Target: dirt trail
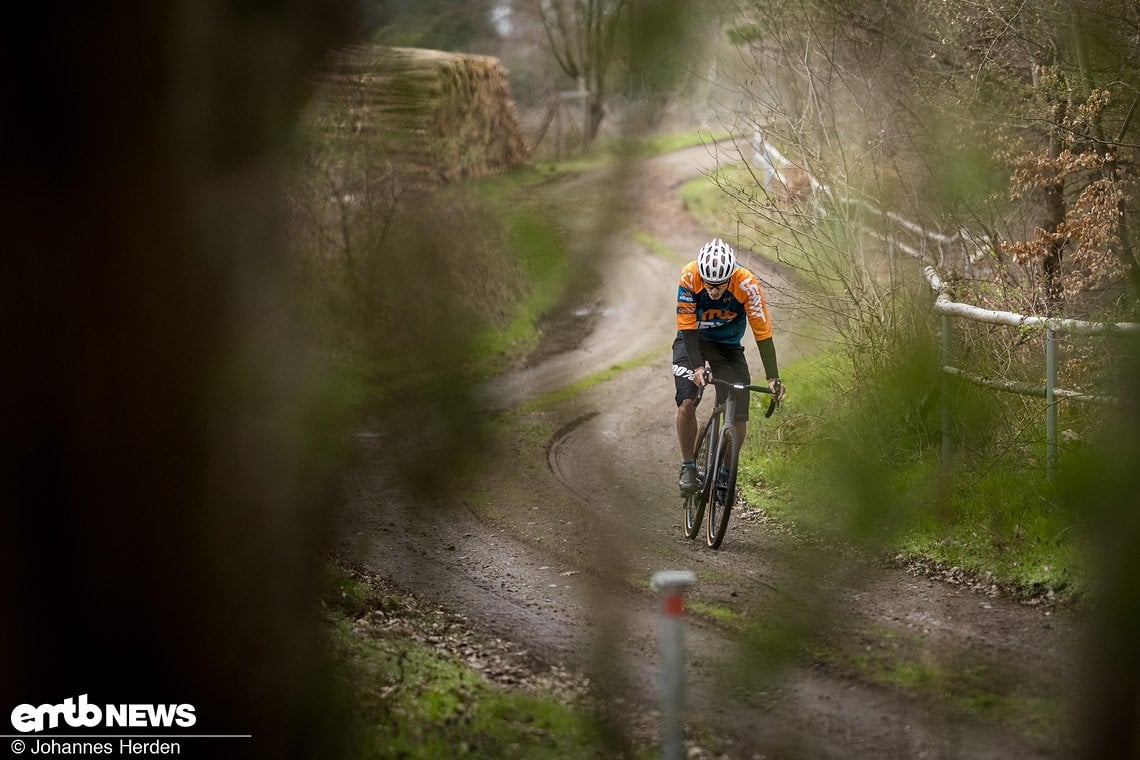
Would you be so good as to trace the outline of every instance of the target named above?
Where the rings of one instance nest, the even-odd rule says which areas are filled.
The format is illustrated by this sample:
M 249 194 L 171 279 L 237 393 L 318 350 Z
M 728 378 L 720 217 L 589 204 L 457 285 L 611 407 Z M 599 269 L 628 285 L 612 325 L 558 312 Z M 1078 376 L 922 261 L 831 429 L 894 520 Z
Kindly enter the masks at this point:
M 504 444 L 509 470 L 486 473 L 447 504 L 414 504 L 387 489 L 376 470 L 362 469 L 352 483 L 345 503 L 341 552 L 410 592 L 465 615 L 474 626 L 527 647 L 537 666 L 563 663 L 589 674 L 601 693 L 627 696 L 634 712 L 652 710 L 657 678 L 658 602 L 646 587 L 653 571 L 690 568 L 699 580 L 689 596 L 690 607 L 708 614 L 687 617 L 690 722 L 723 731 L 729 757 L 1063 758 L 1067 753 L 1028 732 L 944 709 L 900 688 L 877 684 L 835 662 L 900 656 L 1001 680 L 993 686 L 1011 704 L 1060 695 L 1078 627 L 1062 613 L 1051 614 L 867 563 L 833 549 L 807 546 L 764 526 L 755 513 L 735 514 L 723 550 L 714 552 L 681 536 L 669 358 L 676 276 L 685 259 L 652 254 L 626 236 L 581 237 L 604 253 L 603 286 L 592 300 L 596 327 L 579 345 L 488 388 L 488 409 L 503 410 L 650 351 L 653 358 L 556 405 L 510 416 L 521 437 Z M 642 163 L 626 188 L 637 225 L 678 252 L 694 253 L 706 237 L 682 210 L 675 188 L 715 164 L 713 152 L 700 147 Z M 796 656 L 777 661 L 773 642 L 788 623 L 811 650 L 848 653 L 836 658 Z M 757 622 L 767 648 L 742 648 L 732 626 L 713 622 L 745 615 Z M 588 219 L 597 187 L 584 179 L 560 191 Z M 782 358 L 804 349 L 784 329 L 778 339 Z M 745 262 L 767 281 L 779 276 L 746 255 Z M 771 305 L 777 331 L 781 330 L 780 305 Z

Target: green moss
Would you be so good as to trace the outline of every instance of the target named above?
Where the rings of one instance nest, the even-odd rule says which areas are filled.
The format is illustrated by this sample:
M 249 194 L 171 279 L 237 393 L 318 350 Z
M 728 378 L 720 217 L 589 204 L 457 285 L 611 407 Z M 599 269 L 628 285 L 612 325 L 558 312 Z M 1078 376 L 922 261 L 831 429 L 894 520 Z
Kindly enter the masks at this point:
M 720 623 L 738 625 L 745 619 L 738 610 L 695 600 L 690 600 L 686 602 L 687 609 L 692 613 Z
M 593 758 L 602 750 L 602 736 L 591 710 L 568 704 L 544 689 L 517 690 L 493 683 L 448 652 L 420 643 L 396 627 L 386 630 L 358 617 L 369 612 L 399 611 L 418 615 L 412 602 L 384 595 L 342 570 L 330 569 L 327 587 L 326 627 L 333 657 L 348 695 L 352 732 L 347 741 L 346 755 L 355 759 L 464 757 L 477 758 L 523 757 L 546 758 Z
M 491 683 L 453 659 L 408 639 L 393 635 L 362 636 L 343 618 L 332 623 L 335 648 L 347 664 L 346 673 L 352 690 L 355 731 L 349 747 L 353 758 L 510 757 L 594 757 L 599 737 L 591 719 L 547 695 L 513 692 Z

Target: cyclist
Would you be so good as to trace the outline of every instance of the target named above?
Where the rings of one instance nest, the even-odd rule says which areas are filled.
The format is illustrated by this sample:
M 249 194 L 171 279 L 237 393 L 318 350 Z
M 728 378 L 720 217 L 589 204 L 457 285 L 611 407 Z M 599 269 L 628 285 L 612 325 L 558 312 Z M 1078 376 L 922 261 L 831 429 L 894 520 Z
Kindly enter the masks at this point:
M 738 266 L 734 249 L 717 237 L 702 247 L 697 258 L 681 269 L 676 308 L 677 335 L 673 344 L 672 357 L 677 407 L 676 425 L 682 460 L 679 485 L 683 495 L 696 489 L 695 445 L 698 425 L 696 417 L 697 391 L 707 383 L 706 360 L 713 376 L 732 382 L 750 384 L 750 376 L 742 340 L 747 322 L 757 343 L 768 384 L 777 400 L 782 399 L 785 391 L 779 379 L 777 360 L 767 308 L 758 278 L 746 268 Z M 748 417 L 748 403 L 737 404 L 735 426 L 739 441 L 743 441 Z M 725 389 L 717 386 L 717 404 L 723 400 Z

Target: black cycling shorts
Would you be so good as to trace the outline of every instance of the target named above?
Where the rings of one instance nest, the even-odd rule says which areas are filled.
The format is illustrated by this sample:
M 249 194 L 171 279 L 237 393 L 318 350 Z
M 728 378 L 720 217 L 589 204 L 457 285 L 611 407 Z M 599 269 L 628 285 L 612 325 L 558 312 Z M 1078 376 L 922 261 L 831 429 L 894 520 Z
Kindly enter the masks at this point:
M 745 357 L 744 346 L 700 341 L 701 361 L 707 361 L 715 378 L 737 383 L 750 384 L 750 373 Z M 699 389 L 688 376 L 688 356 L 679 332 L 673 344 L 672 355 L 673 371 L 676 391 L 675 399 L 678 406 L 686 399 L 696 398 Z M 747 393 L 737 405 L 735 420 L 746 421 L 749 417 L 749 407 Z M 717 405 L 723 401 L 728 389 L 717 386 L 716 391 Z

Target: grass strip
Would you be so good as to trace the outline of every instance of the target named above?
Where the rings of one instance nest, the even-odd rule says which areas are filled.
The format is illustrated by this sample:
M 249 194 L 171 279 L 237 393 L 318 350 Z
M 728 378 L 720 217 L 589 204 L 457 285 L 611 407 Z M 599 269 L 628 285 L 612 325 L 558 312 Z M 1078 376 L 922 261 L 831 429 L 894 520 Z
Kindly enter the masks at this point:
M 356 760 L 379 758 L 594 758 L 605 748 L 596 717 L 584 700 L 584 685 L 564 672 L 533 673 L 512 662 L 511 653 L 496 650 L 496 643 L 484 642 L 443 613 L 380 585 L 377 581 L 335 565 L 330 568 L 328 588 L 323 607 L 328 640 L 339 677 L 348 696 L 351 730 L 345 753 Z
M 601 371 L 571 383 L 563 387 L 541 395 L 519 407 L 519 412 L 531 412 L 546 408 L 568 400 L 575 397 L 591 388 L 614 378 L 626 371 L 646 365 L 664 355 L 664 349 L 648 351 L 626 361 L 615 364 Z

